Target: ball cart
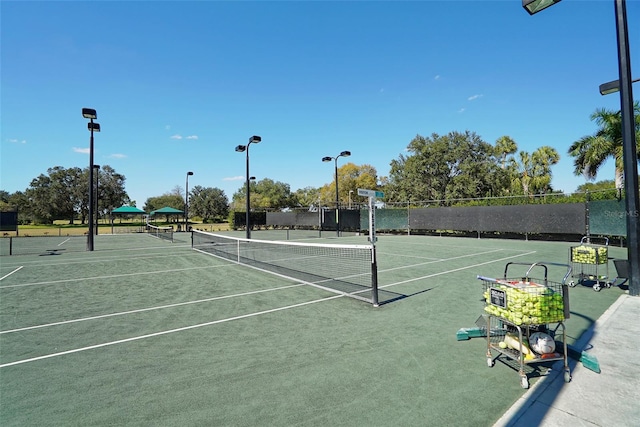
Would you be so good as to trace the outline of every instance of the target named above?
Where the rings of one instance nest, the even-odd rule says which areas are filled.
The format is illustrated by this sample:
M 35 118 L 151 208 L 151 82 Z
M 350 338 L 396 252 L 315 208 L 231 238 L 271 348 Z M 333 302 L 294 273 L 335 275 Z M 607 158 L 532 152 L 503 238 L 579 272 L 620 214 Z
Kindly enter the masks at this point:
M 497 358 L 503 356 L 512 361 L 517 362 L 521 387 L 529 389 L 529 379 L 525 371 L 525 365 L 545 363 L 562 360 L 564 364 L 564 380 L 568 383 L 571 379 L 570 369 L 568 365 L 566 335 L 564 321 L 569 318 L 569 303 L 567 279 L 571 273 L 571 265 L 539 262 L 533 264 L 512 262 L 506 264 L 503 278 L 476 277 L 483 282 L 484 307 L 487 332 L 487 365 L 493 367 Z M 561 282 L 555 282 L 548 279 L 549 265 L 568 269 Z M 525 274 L 517 275 L 512 274 L 517 269 Z
M 586 236 L 582 238 L 579 246 L 572 246 L 569 250 L 569 260 L 572 270 L 572 277 L 576 279 L 568 282 L 569 286 L 574 287 L 578 284 L 585 285 L 591 285 L 594 291 L 598 292 L 604 287 L 611 287 L 611 282 L 608 282 L 609 277 L 608 268 L 608 237 L 598 238 Z M 594 239 L 600 242 L 599 244 L 594 243 Z

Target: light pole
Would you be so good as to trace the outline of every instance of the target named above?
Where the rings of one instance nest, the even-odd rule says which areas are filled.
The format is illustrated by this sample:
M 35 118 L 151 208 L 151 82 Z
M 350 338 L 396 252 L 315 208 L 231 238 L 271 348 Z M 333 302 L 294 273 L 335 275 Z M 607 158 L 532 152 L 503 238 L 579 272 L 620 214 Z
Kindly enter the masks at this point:
M 95 197 L 95 233 L 96 237 L 99 233 L 98 230 L 99 212 L 98 205 L 99 199 L 98 195 L 99 191 L 99 173 L 100 165 L 98 165 L 94 164 L 94 167 L 96 175 Z
M 95 109 L 86 108 L 82 108 L 82 113 L 83 117 L 89 119 L 88 128 L 90 132 L 90 145 L 89 176 L 89 199 L 88 203 L 89 211 L 88 215 L 89 219 L 89 228 L 87 238 L 87 251 L 94 251 L 93 212 L 94 208 L 93 176 L 94 164 L 94 132 L 100 132 L 100 125 L 92 120 L 97 119 L 97 114 Z
M 349 210 L 351 210 L 352 206 L 352 196 L 351 196 L 354 191 L 353 190 L 349 190 Z
M 629 294 L 633 296 L 640 296 L 640 204 L 638 192 L 638 181 L 637 158 L 631 72 L 627 21 L 626 0 L 614 0 L 614 7 L 615 11 L 619 75 L 618 85 L 620 93 L 622 122 L 622 134 L 624 177 L 626 196 L 627 246 L 629 269 Z M 561 0 L 522 0 L 523 7 L 531 14 L 535 13 L 560 1 Z
M 337 236 L 340 237 L 339 214 L 339 195 L 338 178 L 338 174 L 337 161 L 339 157 L 347 157 L 351 155 L 351 151 L 342 151 L 340 154 L 334 157 L 326 156 L 322 158 L 322 162 L 328 162 L 334 160 L 335 168 L 335 177 L 336 199 L 336 228 Z
M 236 152 L 246 152 L 246 215 L 245 220 L 246 234 L 246 238 L 249 239 L 251 238 L 250 213 L 250 185 L 249 164 L 249 146 L 253 143 L 257 143 L 261 142 L 261 137 L 255 135 L 250 138 L 247 145 L 238 145 L 235 149 Z
M 188 203 L 189 199 L 188 184 L 189 176 L 193 176 L 195 174 L 191 171 L 188 171 L 186 175 L 185 196 L 185 207 L 184 211 L 185 223 L 185 232 L 189 231 L 188 230 Z

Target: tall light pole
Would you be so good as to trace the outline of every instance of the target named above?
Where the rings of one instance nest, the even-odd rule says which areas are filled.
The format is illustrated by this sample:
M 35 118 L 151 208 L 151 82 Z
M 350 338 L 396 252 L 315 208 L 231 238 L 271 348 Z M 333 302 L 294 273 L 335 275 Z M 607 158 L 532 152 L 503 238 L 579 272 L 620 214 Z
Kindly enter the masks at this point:
M 82 113 L 83 117 L 89 119 L 88 128 L 90 132 L 90 148 L 89 152 L 90 156 L 89 165 L 89 199 L 88 203 L 89 207 L 89 211 L 88 215 L 89 219 L 89 228 L 87 238 L 87 251 L 94 251 L 93 209 L 94 210 L 93 172 L 94 168 L 94 132 L 100 132 L 100 125 L 93 120 L 97 118 L 97 114 L 95 109 L 86 108 L 82 108 Z
M 247 145 L 238 145 L 235 149 L 236 152 L 246 152 L 246 215 L 245 220 L 246 234 L 246 238 L 249 239 L 251 238 L 250 213 L 250 185 L 249 164 L 249 146 L 253 143 L 257 143 L 261 142 L 261 137 L 255 135 L 250 138 Z
M 186 175 L 185 196 L 185 207 L 184 211 L 185 225 L 185 232 L 189 231 L 188 230 L 188 203 L 189 199 L 188 184 L 189 176 L 193 176 L 195 174 L 191 171 L 188 171 Z
M 615 11 L 619 75 L 619 86 L 621 105 L 624 179 L 626 194 L 627 246 L 629 269 L 629 294 L 633 296 L 640 296 L 640 204 L 638 190 L 637 150 L 635 134 L 635 128 L 629 46 L 627 21 L 626 0 L 614 0 L 614 7 Z M 522 0 L 523 7 L 531 14 L 535 13 L 560 1 L 561 0 Z
M 340 237 L 339 213 L 339 197 L 338 176 L 338 172 L 337 161 L 339 157 L 347 157 L 351 155 L 351 151 L 342 151 L 340 154 L 334 157 L 326 156 L 322 158 L 322 162 L 328 162 L 333 160 L 335 165 L 335 178 L 336 200 L 336 228 L 337 236 Z
M 94 164 L 94 167 L 96 175 L 95 197 L 95 233 L 96 237 L 99 233 L 98 231 L 99 229 L 98 224 L 99 216 L 99 212 L 98 205 L 99 199 L 98 195 L 99 191 L 99 173 L 100 165 L 98 165 Z

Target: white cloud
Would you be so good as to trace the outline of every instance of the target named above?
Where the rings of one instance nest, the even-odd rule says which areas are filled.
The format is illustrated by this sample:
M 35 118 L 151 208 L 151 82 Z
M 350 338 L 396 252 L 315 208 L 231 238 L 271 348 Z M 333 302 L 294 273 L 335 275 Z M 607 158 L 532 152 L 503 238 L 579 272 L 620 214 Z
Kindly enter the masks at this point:
M 467 99 L 470 101 L 476 100 L 477 99 L 483 97 L 483 95 L 481 94 L 477 94 L 472 96 L 471 96 Z
M 196 135 L 189 135 L 191 136 L 187 136 L 186 139 L 195 140 L 199 139 L 198 138 L 198 136 Z
M 232 181 L 245 180 L 245 177 L 243 176 L 234 176 L 236 177 L 231 177 L 223 178 L 224 181 Z
M 116 153 L 114 154 L 112 154 L 108 157 L 118 159 L 127 158 L 127 155 Z
M 74 147 L 73 150 L 74 152 L 84 154 L 89 154 L 90 151 L 89 148 L 84 148 Z
M 15 143 L 26 144 L 27 141 L 25 140 L 11 139 L 7 140 L 11 143 Z
M 171 139 L 180 140 L 182 139 L 182 136 L 178 134 L 176 134 L 170 137 Z

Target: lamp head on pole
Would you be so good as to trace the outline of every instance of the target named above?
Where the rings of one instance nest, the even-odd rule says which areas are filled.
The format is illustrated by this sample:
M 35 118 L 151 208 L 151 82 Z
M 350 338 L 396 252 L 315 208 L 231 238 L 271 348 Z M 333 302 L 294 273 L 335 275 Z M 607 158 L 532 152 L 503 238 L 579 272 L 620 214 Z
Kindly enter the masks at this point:
M 257 143 L 261 142 L 261 137 L 259 136 L 255 136 L 255 135 L 249 138 L 249 144 L 253 143 Z
M 91 131 L 96 132 L 100 132 L 100 123 L 90 122 L 88 124 L 88 130 Z
M 242 152 L 246 151 L 247 147 L 248 146 L 242 145 L 238 145 L 235 149 L 236 152 Z
M 531 15 L 539 12 L 555 4 L 560 2 L 562 0 L 522 0 L 522 5 L 525 10 Z
M 95 109 L 86 108 L 82 108 L 82 114 L 84 118 L 91 119 L 97 119 L 97 114 Z
M 322 158 L 323 163 L 324 162 L 328 162 L 333 160 L 333 158 L 329 156 L 326 156 Z
M 620 84 L 618 79 L 614 81 L 611 81 L 600 85 L 599 87 L 599 91 L 602 96 L 617 92 L 619 91 Z M 639 79 L 636 79 L 632 80 L 632 83 L 636 83 L 636 82 L 640 81 L 640 77 Z
M 352 154 L 351 153 L 350 151 L 342 151 L 338 157 L 348 157 Z
M 191 171 L 188 171 L 187 174 L 187 176 L 192 176 L 195 174 Z
M 94 169 L 100 169 L 101 166 L 96 164 L 93 165 Z

